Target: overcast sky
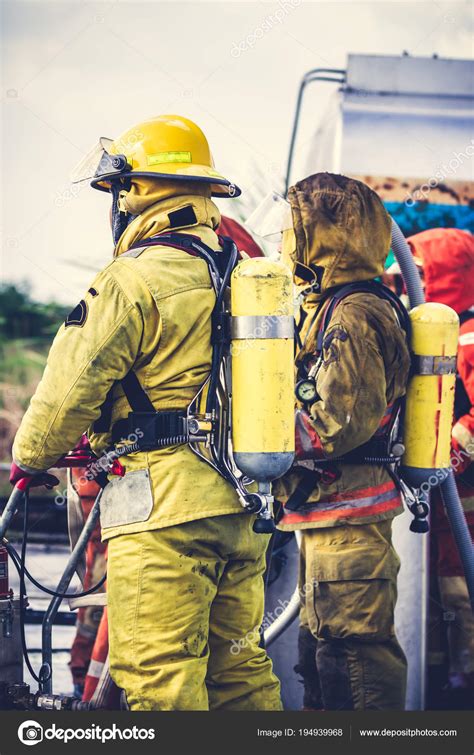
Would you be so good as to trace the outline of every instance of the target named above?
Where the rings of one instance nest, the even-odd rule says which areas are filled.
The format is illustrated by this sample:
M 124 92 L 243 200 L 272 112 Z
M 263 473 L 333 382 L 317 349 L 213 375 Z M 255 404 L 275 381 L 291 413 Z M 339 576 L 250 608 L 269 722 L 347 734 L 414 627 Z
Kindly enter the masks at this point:
M 250 201 L 266 186 L 278 185 L 285 164 L 297 89 L 302 74 L 314 67 L 345 68 L 347 52 L 428 55 L 467 58 L 472 56 L 472 6 L 470 2 L 356 2 L 285 0 L 278 2 L 161 2 L 63 0 L 31 2 L 0 0 L 3 17 L 2 148 L 2 242 L 1 271 L 3 280 L 28 281 L 36 298 L 75 303 L 97 270 L 107 263 L 112 248 L 107 218 L 109 197 L 89 188 L 71 190 L 68 178 L 71 169 L 100 136 L 114 137 L 130 125 L 159 113 L 178 113 L 196 120 L 208 136 L 218 169 L 246 190 Z M 309 96 L 301 143 L 309 140 L 328 93 L 320 89 Z

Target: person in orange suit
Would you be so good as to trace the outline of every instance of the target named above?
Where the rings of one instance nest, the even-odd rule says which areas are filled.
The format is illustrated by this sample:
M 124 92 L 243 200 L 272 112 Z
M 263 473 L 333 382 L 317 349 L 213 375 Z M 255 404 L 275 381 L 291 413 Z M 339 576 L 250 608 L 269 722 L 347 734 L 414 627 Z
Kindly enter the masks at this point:
M 471 533 L 474 537 L 474 238 L 469 232 L 456 229 L 437 228 L 422 232 L 407 239 L 414 256 L 422 266 L 426 300 L 443 303 L 453 308 L 459 314 L 460 324 L 454 422 L 452 432 L 452 465 L 456 474 L 458 489 Z M 432 706 L 444 708 L 472 708 L 474 700 L 474 622 L 460 560 L 444 509 L 439 491 L 435 490 L 431 497 L 431 537 L 430 544 L 432 585 L 430 607 L 430 639 L 429 658 Z
M 75 697 L 82 697 L 86 677 L 103 609 L 97 606 L 87 606 L 78 609 L 76 628 L 76 634 L 71 649 L 71 657 L 69 665 L 73 680 Z M 86 590 L 99 581 L 105 573 L 106 565 L 106 544 L 101 542 L 100 522 L 97 522 L 86 549 L 86 571 L 83 585 Z M 97 482 L 88 480 L 82 468 L 73 468 L 70 472 L 70 484 L 79 498 L 85 522 L 100 489 Z

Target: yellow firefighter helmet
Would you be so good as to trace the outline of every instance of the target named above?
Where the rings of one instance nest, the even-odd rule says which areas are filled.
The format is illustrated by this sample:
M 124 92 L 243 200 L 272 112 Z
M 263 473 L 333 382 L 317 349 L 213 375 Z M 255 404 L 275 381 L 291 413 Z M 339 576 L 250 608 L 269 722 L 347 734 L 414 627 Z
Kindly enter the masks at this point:
M 139 123 L 128 129 L 116 139 L 101 138 L 98 145 L 91 150 L 75 168 L 71 177 L 73 183 L 89 180 L 94 188 L 109 191 L 113 180 L 120 180 L 124 183 L 135 178 L 164 179 L 180 181 L 194 181 L 210 184 L 212 196 L 221 197 L 238 197 L 241 192 L 239 188 L 216 170 L 208 142 L 203 132 L 193 121 L 179 115 L 162 115 Z

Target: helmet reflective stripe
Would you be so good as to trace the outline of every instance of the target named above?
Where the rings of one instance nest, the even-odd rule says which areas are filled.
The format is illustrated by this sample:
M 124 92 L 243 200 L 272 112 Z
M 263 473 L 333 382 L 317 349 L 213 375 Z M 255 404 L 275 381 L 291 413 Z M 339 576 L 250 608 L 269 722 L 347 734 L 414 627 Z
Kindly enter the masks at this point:
M 178 152 L 174 151 L 175 152 L 162 152 L 155 155 L 151 155 L 147 156 L 147 165 L 155 165 L 165 163 L 192 163 L 192 156 L 190 151 L 182 151 Z

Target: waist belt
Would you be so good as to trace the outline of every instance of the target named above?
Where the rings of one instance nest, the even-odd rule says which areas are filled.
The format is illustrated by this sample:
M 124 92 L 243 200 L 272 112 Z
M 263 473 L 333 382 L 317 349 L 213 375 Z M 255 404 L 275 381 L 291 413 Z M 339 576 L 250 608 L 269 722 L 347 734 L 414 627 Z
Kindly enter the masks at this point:
M 339 457 L 324 459 L 314 459 L 314 469 L 310 469 L 302 465 L 297 466 L 299 479 L 294 490 L 290 495 L 285 505 L 285 510 L 296 511 L 307 503 L 309 497 L 320 481 L 327 485 L 332 483 L 339 479 L 341 475 L 340 465 L 380 465 L 395 464 L 400 462 L 404 447 L 399 443 L 391 443 L 389 436 L 378 438 L 374 437 L 361 446 Z M 320 502 L 315 502 L 313 506 L 317 506 Z
M 393 443 L 388 434 L 379 438 L 374 437 L 364 444 L 353 450 L 348 452 L 342 456 L 316 460 L 316 465 L 321 467 L 330 466 L 337 464 L 351 464 L 355 465 L 374 464 L 386 464 L 398 462 L 404 450 L 402 444 Z
M 188 443 L 187 422 L 187 410 L 169 410 L 164 411 L 143 412 L 135 411 L 130 412 L 127 418 L 119 420 L 112 426 L 112 440 L 115 445 L 122 445 L 130 448 L 130 452 L 145 451 Z

